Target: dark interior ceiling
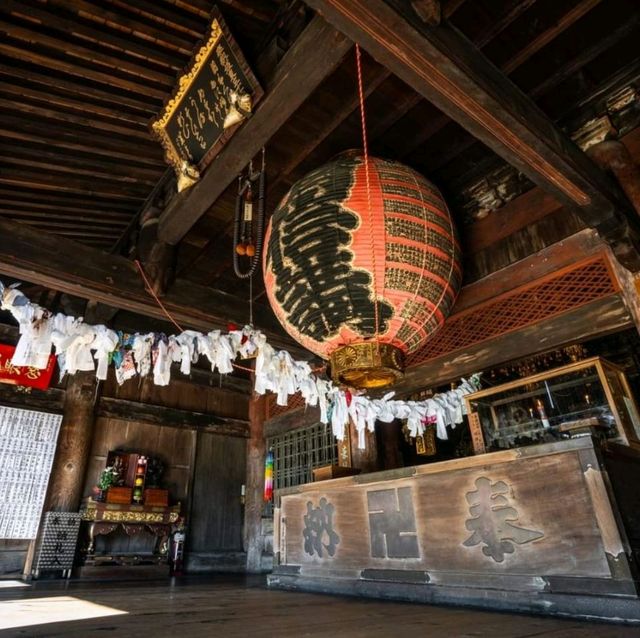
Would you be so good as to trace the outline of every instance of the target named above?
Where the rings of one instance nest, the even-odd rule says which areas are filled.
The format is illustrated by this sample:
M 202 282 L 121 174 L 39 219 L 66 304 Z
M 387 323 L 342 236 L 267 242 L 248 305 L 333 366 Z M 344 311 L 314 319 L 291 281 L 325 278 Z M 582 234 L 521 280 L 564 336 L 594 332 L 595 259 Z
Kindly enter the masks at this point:
M 212 2 L 204 0 L 3 0 L 0 4 L 0 215 L 105 250 L 126 253 L 131 223 L 157 192 L 154 188 L 163 177 L 170 180 L 160 145 L 149 133 L 149 121 L 157 115 L 207 29 Z M 619 89 L 636 85 L 640 76 L 640 2 L 630 0 L 444 0 L 443 17 L 467 37 L 553 120 L 570 133 L 601 112 L 608 99 Z M 363 67 L 369 140 L 374 153 L 405 162 L 433 180 L 443 191 L 464 234 L 478 210 L 477 185 L 498 177 L 508 184 L 504 202 L 533 186 L 527 179 L 366 54 Z M 272 210 L 291 184 L 304 173 L 341 151 L 361 145 L 354 55 L 348 54 L 340 67 L 304 103 L 267 145 L 268 209 Z M 218 8 L 262 84 L 313 13 L 301 2 L 283 0 L 218 0 Z M 248 299 L 248 283 L 236 280 L 231 263 L 234 190 L 232 185 L 195 225 L 178 246 L 177 276 Z M 256 299 L 263 294 L 261 281 L 253 282 Z

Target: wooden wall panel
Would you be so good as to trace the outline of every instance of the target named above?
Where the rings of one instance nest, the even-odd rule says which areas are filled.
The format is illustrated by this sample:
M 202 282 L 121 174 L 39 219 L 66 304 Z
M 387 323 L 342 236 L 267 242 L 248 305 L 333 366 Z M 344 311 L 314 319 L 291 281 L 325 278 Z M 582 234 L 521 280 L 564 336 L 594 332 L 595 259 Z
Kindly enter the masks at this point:
M 88 470 L 85 480 L 84 495 L 89 497 L 101 471 L 105 465 L 108 452 L 115 449 L 124 449 L 143 452 L 161 458 L 165 464 L 166 487 L 170 490 L 170 496 L 173 501 L 180 501 L 186 506 L 188 502 L 191 461 L 195 444 L 195 432 L 191 431 L 115 419 L 97 418 Z
M 150 377 L 142 379 L 136 377 L 127 381 L 120 386 L 116 382 L 112 370 L 110 370 L 109 377 L 103 385 L 102 396 L 124 399 L 200 412 L 210 412 L 219 416 L 246 419 L 248 414 L 248 406 L 249 396 L 223 388 L 195 383 L 174 370 L 174 376 L 169 386 L 156 386 Z
M 191 522 L 189 528 L 188 545 L 188 552 L 242 551 L 242 509 L 240 501 L 241 486 L 245 480 L 246 440 L 204 433 L 199 433 L 194 480 Z

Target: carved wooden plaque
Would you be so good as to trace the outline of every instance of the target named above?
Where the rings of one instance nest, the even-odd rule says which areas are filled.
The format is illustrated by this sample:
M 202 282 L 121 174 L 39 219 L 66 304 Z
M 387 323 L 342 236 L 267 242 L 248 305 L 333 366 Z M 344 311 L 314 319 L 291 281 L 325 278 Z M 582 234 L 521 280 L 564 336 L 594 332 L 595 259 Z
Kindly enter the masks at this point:
M 224 122 L 231 108 L 232 94 L 251 96 L 251 105 L 255 104 L 262 96 L 263 92 L 240 50 L 227 28 L 219 12 L 214 10 L 212 24 L 205 42 L 196 53 L 186 71 L 178 80 L 178 87 L 158 118 L 152 124 L 152 129 L 163 145 L 167 161 L 178 170 L 184 160 L 202 171 L 213 159 L 237 129 L 237 125 L 224 129 Z
M 280 564 L 299 566 L 302 573 L 332 575 L 370 569 L 428 572 L 431 582 L 469 584 L 469 579 L 505 576 L 529 579 L 523 586 L 538 587 L 537 578 L 564 574 L 573 577 L 612 578 L 601 528 L 577 452 L 568 452 L 533 458 L 518 458 L 516 453 L 484 456 L 485 464 L 480 465 L 473 459 L 463 459 L 417 468 L 413 476 L 387 480 L 342 479 L 297 487 L 298 492 L 282 494 L 280 506 Z

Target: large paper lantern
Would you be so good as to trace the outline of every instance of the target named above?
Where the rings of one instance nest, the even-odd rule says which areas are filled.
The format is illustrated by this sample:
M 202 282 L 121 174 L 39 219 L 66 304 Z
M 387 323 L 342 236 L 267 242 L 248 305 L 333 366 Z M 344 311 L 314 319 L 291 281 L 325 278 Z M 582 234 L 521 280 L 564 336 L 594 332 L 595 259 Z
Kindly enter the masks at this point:
M 270 304 L 286 331 L 305 348 L 330 361 L 333 379 L 355 387 L 380 387 L 394 382 L 402 373 L 405 356 L 417 350 L 443 323 L 454 303 L 461 282 L 460 249 L 452 219 L 438 189 L 420 174 L 400 163 L 370 157 L 368 164 L 369 188 L 364 158 L 352 154 L 343 155 L 313 171 L 295 183 L 279 205 L 270 222 L 265 239 L 264 270 L 265 285 Z

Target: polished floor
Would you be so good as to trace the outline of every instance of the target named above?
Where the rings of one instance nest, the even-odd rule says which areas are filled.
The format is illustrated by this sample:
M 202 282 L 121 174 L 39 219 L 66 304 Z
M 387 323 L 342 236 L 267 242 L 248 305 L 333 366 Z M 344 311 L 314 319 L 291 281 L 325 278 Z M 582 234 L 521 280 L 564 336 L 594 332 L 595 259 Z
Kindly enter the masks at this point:
M 40 582 L 28 588 L 7 586 L 0 588 L 0 637 L 90 638 L 96 636 L 198 638 L 212 636 L 230 638 L 250 636 L 259 638 L 276 637 L 372 638 L 424 636 L 430 638 L 486 637 L 497 638 L 613 638 L 640 637 L 640 628 L 511 614 L 320 595 L 266 590 L 263 579 L 221 576 L 186 580 L 175 583 L 138 582 L 116 583 Z

